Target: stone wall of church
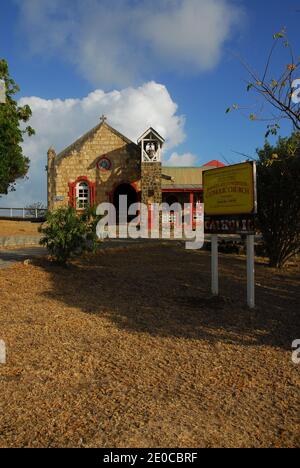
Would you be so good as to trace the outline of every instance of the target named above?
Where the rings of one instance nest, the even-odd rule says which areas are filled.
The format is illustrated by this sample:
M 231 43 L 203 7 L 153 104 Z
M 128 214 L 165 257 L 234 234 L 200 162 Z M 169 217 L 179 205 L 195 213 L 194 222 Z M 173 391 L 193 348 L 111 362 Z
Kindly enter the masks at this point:
M 141 189 L 141 178 L 140 153 L 136 145 L 128 143 L 117 134 L 112 131 L 108 125 L 104 124 L 84 141 L 79 141 L 53 160 L 51 167 L 48 160 L 48 178 L 49 208 L 52 209 L 69 205 L 69 183 L 74 183 L 80 177 L 87 177 L 89 181 L 96 184 L 96 204 L 110 201 L 110 195 L 119 184 L 124 183 L 129 183 L 133 185 L 138 193 Z M 97 165 L 98 161 L 103 157 L 108 158 L 111 163 L 111 168 L 108 170 L 100 170 Z

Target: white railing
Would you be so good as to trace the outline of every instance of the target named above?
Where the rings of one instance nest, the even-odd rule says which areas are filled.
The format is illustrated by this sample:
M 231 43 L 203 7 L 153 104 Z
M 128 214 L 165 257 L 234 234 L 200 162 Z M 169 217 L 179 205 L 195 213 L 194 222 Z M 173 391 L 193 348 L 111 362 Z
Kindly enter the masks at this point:
M 0 206 L 0 218 L 4 218 L 25 219 L 40 219 L 45 217 L 47 212 L 47 209 L 30 208 L 1 208 Z

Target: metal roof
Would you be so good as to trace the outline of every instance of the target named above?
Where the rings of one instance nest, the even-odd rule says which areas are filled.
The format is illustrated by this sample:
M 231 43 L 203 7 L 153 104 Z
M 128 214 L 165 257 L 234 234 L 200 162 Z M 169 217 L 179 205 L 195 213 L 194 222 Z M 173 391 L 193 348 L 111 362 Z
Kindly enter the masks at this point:
M 185 188 L 186 186 L 191 188 L 196 187 L 202 188 L 203 181 L 202 180 L 203 168 L 199 167 L 165 167 L 165 165 L 162 169 L 162 173 L 170 178 L 170 180 L 163 180 L 163 184 L 164 188 L 181 187 Z

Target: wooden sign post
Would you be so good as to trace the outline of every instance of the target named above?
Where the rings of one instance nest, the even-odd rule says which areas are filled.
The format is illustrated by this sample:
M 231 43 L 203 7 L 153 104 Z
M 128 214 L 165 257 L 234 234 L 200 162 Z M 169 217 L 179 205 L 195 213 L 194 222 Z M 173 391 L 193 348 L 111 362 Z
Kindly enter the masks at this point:
M 247 235 L 247 303 L 249 308 L 254 309 L 255 307 L 255 235 Z
M 219 271 L 218 264 L 218 235 L 213 234 L 211 240 L 211 273 L 212 277 L 211 282 L 211 291 L 213 296 L 218 296 L 219 294 L 219 274 L 218 269 Z
M 239 234 L 247 237 L 247 303 L 250 308 L 255 308 L 255 216 L 257 213 L 256 162 L 247 162 L 241 164 L 205 171 L 203 175 L 204 195 L 205 229 L 205 234 L 211 234 L 211 291 L 214 296 L 219 296 L 218 262 L 218 235 L 231 234 Z

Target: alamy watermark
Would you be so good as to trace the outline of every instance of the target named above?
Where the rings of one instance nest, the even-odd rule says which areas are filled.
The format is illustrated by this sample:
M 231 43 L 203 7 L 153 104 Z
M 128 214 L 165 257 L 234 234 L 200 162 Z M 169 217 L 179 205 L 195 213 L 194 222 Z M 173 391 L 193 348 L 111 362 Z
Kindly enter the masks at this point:
M 6 364 L 6 346 L 4 341 L 2 340 L 0 340 L 0 364 Z
M 297 79 L 293 81 L 292 85 L 292 89 L 294 90 L 292 94 L 292 100 L 294 104 L 300 104 L 300 79 Z
M 204 244 L 204 213 L 203 204 L 198 203 L 196 207 L 189 203 L 182 205 L 178 203 L 171 205 L 164 203 L 160 204 L 154 203 L 148 206 L 142 203 L 135 203 L 127 207 L 127 195 L 121 195 L 119 199 L 119 205 L 117 210 L 113 203 L 101 203 L 97 208 L 96 214 L 101 217 L 96 230 L 98 238 L 123 239 L 182 239 L 186 240 L 186 249 L 191 250 L 197 250 L 202 248 Z
M 0 80 L 0 104 L 2 104 L 6 103 L 6 90 L 5 81 L 1 79 Z
M 294 350 L 292 354 L 292 362 L 297 365 L 299 365 L 300 363 L 300 339 L 296 340 L 292 343 L 292 349 Z

